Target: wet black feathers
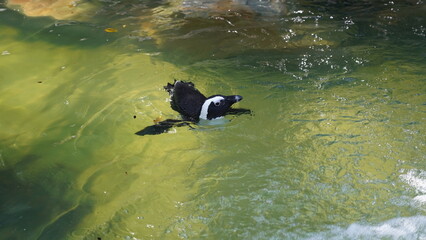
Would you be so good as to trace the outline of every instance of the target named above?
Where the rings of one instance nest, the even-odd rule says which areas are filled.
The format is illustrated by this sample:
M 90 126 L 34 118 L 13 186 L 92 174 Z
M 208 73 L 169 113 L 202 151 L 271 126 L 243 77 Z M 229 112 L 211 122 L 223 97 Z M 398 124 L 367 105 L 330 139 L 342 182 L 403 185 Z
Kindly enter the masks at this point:
M 201 110 L 203 104 L 207 98 L 197 90 L 192 82 L 188 82 L 178 81 L 174 80 L 176 81 L 172 84 L 168 83 L 167 86 L 164 86 L 164 89 L 168 91 L 170 95 L 171 99 L 171 108 L 181 114 L 185 120 L 198 121 Z

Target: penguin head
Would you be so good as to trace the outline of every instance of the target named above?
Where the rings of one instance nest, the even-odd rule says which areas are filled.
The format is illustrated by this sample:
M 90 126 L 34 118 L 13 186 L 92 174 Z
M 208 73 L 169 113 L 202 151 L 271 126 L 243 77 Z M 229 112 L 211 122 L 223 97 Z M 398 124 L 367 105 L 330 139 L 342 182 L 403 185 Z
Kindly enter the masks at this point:
M 206 99 L 202 106 L 199 118 L 202 119 L 207 120 L 211 120 L 217 118 L 219 118 L 225 116 L 233 104 L 242 100 L 242 96 L 237 95 L 225 96 L 219 95 L 215 95 Z

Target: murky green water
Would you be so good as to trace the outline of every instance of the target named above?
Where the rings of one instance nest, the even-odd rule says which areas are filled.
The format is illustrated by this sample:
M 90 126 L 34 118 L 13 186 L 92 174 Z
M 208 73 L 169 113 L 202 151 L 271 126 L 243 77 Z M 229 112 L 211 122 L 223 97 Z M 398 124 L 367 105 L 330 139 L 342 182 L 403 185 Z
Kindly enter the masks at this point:
M 36 7 L 25 5 L 19 10 L 0 1 L 0 239 L 426 239 L 426 233 L 426 14 L 424 1 L 389 2 L 385 1 L 329 2 L 288 1 L 284 2 L 242 1 L 101 1 L 79 2 L 54 13 L 61 1 L 51 8 L 43 7 L 43 15 Z M 231 121 L 210 126 L 204 125 L 177 128 L 166 134 L 142 137 L 133 134 L 159 118 L 180 118 L 171 108 L 161 87 L 175 78 L 192 81 L 205 94 L 239 94 L 245 98 L 237 107 L 250 108 L 254 114 L 227 118 Z M 50 15 L 63 20 L 43 16 Z

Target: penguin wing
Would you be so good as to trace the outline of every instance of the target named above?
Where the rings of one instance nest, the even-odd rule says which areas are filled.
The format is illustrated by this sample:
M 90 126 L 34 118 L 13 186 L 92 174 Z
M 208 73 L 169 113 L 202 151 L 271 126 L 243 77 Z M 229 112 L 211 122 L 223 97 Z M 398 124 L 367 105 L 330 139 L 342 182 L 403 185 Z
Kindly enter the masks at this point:
M 178 112 L 188 119 L 192 120 L 198 120 L 201 109 L 203 104 L 207 98 L 202 94 L 195 88 L 193 83 L 189 82 L 177 81 L 175 80 L 174 84 L 167 83 L 169 84 L 164 87 L 169 93 L 171 97 L 171 105 L 172 109 Z

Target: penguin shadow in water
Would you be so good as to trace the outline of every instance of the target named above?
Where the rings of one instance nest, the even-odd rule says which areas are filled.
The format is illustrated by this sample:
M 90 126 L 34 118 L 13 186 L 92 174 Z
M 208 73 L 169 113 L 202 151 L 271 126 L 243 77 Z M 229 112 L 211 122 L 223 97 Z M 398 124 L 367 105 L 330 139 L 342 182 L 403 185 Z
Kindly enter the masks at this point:
M 244 97 L 237 95 L 226 96 L 220 95 L 214 95 L 207 98 L 197 90 L 192 82 L 179 81 L 175 80 L 173 84 L 168 83 L 164 88 L 169 94 L 171 99 L 170 105 L 172 109 L 180 113 L 182 117 L 182 120 L 172 119 L 168 119 L 147 127 L 134 134 L 142 136 L 147 135 L 155 135 L 167 132 L 170 128 L 177 127 L 188 126 L 192 128 L 191 124 L 197 123 L 201 120 L 212 120 L 221 118 L 227 115 L 233 115 L 252 114 L 251 110 L 247 109 L 238 109 L 232 108 L 233 104 L 242 100 Z

